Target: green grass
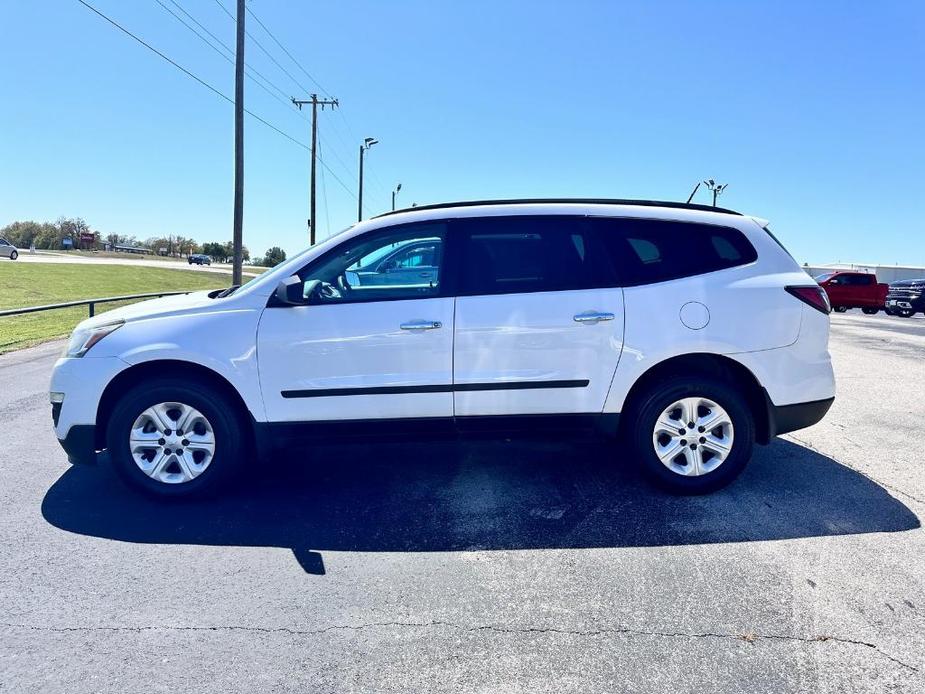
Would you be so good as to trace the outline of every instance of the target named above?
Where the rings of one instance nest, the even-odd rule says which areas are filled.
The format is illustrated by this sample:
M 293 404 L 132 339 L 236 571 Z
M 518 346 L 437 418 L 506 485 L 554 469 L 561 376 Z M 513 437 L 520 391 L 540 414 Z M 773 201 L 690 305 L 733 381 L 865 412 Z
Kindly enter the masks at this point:
M 154 292 L 211 289 L 230 285 L 232 275 L 139 266 L 0 262 L 0 310 L 102 297 Z M 68 335 L 75 325 L 88 316 L 88 307 L 82 306 L 0 318 L 0 354 Z M 97 314 L 125 304 L 113 303 L 96 306 Z

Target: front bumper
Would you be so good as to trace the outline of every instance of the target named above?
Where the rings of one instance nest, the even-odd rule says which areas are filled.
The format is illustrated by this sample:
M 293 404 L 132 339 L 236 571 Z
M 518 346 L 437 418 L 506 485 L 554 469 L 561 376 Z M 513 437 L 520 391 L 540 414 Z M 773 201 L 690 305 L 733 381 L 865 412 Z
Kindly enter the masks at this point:
M 885 302 L 885 307 L 889 309 L 900 309 L 916 311 L 925 311 L 925 298 L 920 296 L 915 298 L 907 297 L 892 297 L 888 296 Z
M 96 427 L 92 425 L 75 425 L 70 427 L 66 436 L 58 441 L 67 454 L 69 462 L 73 464 L 95 464 L 99 455 L 95 448 L 96 434 Z
M 98 404 L 106 387 L 117 374 L 128 367 L 127 363 L 118 358 L 108 357 L 97 358 L 88 355 L 82 358 L 62 358 L 57 361 L 53 370 L 49 390 L 53 392 L 64 393 L 62 402 L 53 407 L 53 422 L 56 435 L 60 442 L 66 440 L 74 427 L 96 424 Z

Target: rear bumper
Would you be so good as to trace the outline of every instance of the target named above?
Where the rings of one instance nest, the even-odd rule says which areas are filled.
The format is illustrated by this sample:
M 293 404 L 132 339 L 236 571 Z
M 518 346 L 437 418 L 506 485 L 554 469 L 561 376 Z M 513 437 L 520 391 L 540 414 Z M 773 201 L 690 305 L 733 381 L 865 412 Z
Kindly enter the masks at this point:
M 73 464 L 95 464 L 98 456 L 95 445 L 96 426 L 92 425 L 73 425 L 69 430 L 65 438 L 58 440 L 68 457 L 69 462 Z
M 826 399 L 780 406 L 774 405 L 769 398 L 767 399 L 769 420 L 768 425 L 769 438 L 779 435 L 811 426 L 822 420 L 834 402 L 834 397 Z

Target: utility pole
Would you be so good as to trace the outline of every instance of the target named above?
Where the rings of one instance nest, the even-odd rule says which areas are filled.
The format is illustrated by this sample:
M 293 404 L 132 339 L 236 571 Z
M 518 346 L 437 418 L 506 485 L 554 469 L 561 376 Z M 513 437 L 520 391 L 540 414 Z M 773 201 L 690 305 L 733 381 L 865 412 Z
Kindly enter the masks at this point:
M 360 146 L 359 151 L 359 180 L 358 203 L 358 222 L 362 221 L 363 213 L 363 189 L 364 167 L 364 153 L 379 141 L 368 136 Z
M 395 209 L 395 202 L 397 193 L 401 191 L 402 185 L 401 183 L 398 183 L 396 188 L 392 191 L 391 198 L 391 203 L 392 201 L 391 208 L 393 212 Z
M 713 195 L 713 207 L 716 207 L 717 197 L 722 194 L 728 185 L 729 184 L 719 184 L 714 181 L 714 179 L 708 179 L 703 182 L 712 193 Z
M 234 174 L 233 235 L 233 272 L 232 285 L 242 285 L 243 205 L 244 173 L 244 62 L 245 32 L 245 0 L 237 0 L 236 21 L 235 86 L 235 127 L 234 150 L 235 163 Z
M 325 100 L 319 100 L 317 94 L 311 94 L 310 100 L 298 100 L 292 97 L 292 102 L 301 110 L 303 105 L 312 104 L 311 162 L 310 179 L 309 241 L 311 246 L 315 245 L 316 233 L 316 159 L 317 137 L 317 106 L 322 105 L 322 111 L 326 105 L 335 108 L 340 105 L 337 99 Z

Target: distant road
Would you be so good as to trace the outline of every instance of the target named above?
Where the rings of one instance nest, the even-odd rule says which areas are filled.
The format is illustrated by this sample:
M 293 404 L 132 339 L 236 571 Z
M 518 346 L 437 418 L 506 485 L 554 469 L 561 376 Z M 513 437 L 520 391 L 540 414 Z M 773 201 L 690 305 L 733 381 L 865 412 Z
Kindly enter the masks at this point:
M 144 257 L 133 258 L 93 257 L 39 252 L 31 255 L 28 250 L 20 250 L 17 262 L 33 263 L 72 264 L 101 264 L 138 266 L 230 274 L 232 266 L 224 265 L 216 267 L 185 264 L 178 261 L 144 259 Z M 245 269 L 242 274 L 249 277 L 256 277 L 259 273 Z

